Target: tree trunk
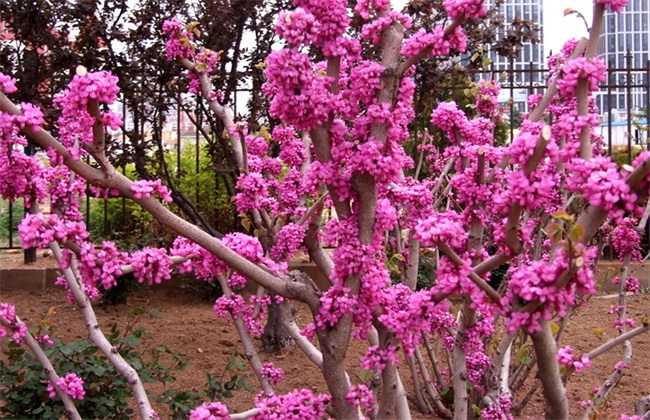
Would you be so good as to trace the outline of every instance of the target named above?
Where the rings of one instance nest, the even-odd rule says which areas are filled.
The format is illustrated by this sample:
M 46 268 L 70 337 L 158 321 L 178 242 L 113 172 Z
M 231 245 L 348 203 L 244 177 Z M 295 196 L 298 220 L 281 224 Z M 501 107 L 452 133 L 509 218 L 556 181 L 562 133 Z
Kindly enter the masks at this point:
M 265 352 L 270 353 L 277 353 L 284 349 L 292 349 L 295 345 L 294 341 L 283 325 L 283 320 L 286 316 L 290 320 L 294 315 L 293 307 L 289 304 L 283 303 L 277 303 L 275 295 L 271 294 L 271 303 L 268 307 L 268 319 L 261 337 L 264 347 Z
M 567 394 L 560 375 L 557 359 L 557 353 L 556 344 L 549 325 L 547 321 L 541 321 L 542 330 L 531 334 L 536 357 L 538 361 L 538 375 L 542 385 L 545 403 L 545 415 L 546 419 L 569 419 L 569 414 Z

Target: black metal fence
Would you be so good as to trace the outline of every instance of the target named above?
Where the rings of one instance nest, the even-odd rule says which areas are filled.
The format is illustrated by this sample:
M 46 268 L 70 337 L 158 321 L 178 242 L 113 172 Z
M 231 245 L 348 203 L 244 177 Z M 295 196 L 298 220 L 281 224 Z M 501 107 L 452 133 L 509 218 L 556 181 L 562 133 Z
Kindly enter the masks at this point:
M 650 116 L 650 59 L 644 68 L 631 67 L 632 55 L 628 54 L 627 68 L 614 68 L 610 66 L 607 71 L 607 81 L 601 84 L 595 95 L 596 104 L 601 111 L 602 124 L 598 128 L 604 140 L 609 154 L 622 154 L 624 161 L 629 163 L 637 152 L 650 146 L 648 139 Z M 502 86 L 501 104 L 510 124 L 510 137 L 515 137 L 518 123 L 516 115 L 527 111 L 527 98 L 534 94 L 543 94 L 547 87 L 547 69 L 537 68 L 531 62 L 528 67 L 523 69 L 493 69 L 478 71 L 471 73 L 475 81 L 486 79 L 497 81 Z M 99 236 L 108 237 L 112 236 L 108 222 L 111 212 L 119 211 L 123 217 L 129 212 L 124 199 L 112 206 L 108 200 L 88 198 L 84 206 L 88 228 Z M 181 165 L 181 141 L 194 150 L 195 156 L 193 165 L 195 173 L 199 173 L 199 153 L 201 137 L 195 125 L 202 121 L 192 120 L 193 130 L 184 130 L 183 118 L 189 117 L 182 114 L 180 109 L 168 116 L 172 120 L 169 135 L 175 138 L 176 164 L 179 169 Z M 20 242 L 17 231 L 17 227 L 24 213 L 23 205 L 0 200 L 0 249 L 20 248 Z M 201 198 L 197 187 L 195 200 L 199 202 Z M 469 86 L 457 86 L 452 89 L 464 89 Z M 121 141 L 125 141 L 124 135 L 118 135 Z M 126 110 L 121 108 L 126 120 Z

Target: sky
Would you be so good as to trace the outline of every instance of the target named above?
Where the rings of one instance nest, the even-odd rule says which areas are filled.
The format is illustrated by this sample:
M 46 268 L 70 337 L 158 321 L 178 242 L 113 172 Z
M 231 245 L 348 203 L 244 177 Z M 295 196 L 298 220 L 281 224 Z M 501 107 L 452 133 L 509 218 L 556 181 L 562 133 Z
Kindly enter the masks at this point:
M 554 53 L 558 53 L 565 41 L 571 38 L 587 37 L 587 32 L 583 21 L 575 15 L 563 16 L 564 8 L 572 8 L 582 13 L 590 26 L 592 16 L 593 0 L 544 0 L 544 39 L 545 55 L 546 57 L 551 49 Z
M 593 0 L 544 0 L 544 31 L 545 57 L 551 49 L 555 54 L 560 50 L 565 41 L 571 38 L 578 38 L 587 35 L 585 26 L 581 19 L 574 15 L 564 16 L 563 13 L 564 9 L 569 7 L 580 11 L 585 17 L 590 25 L 591 23 Z M 394 9 L 399 10 L 407 3 L 407 0 L 390 0 Z

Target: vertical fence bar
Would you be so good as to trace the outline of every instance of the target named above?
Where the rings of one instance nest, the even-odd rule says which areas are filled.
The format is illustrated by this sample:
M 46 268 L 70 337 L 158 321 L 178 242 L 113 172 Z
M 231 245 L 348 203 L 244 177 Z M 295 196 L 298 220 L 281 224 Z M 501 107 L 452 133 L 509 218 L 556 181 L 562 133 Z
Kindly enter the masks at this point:
M 195 130 L 195 167 L 196 181 L 195 185 L 196 193 L 196 198 L 195 198 L 197 209 L 199 206 L 199 199 L 200 195 L 199 190 L 199 183 L 198 178 L 200 162 L 200 153 L 199 134 L 202 123 L 201 101 L 200 96 L 197 96 L 197 108 L 196 122 L 197 126 Z
M 122 152 L 123 156 L 122 163 L 122 174 L 126 176 L 126 158 L 125 160 L 126 152 L 126 132 L 124 131 L 128 129 L 125 125 L 122 130 L 121 141 Z M 126 197 L 122 196 L 121 199 L 121 225 L 122 227 L 126 226 Z M 127 113 L 125 100 L 123 95 L 122 102 L 122 120 L 126 126 Z
M 508 72 L 510 83 L 510 114 L 509 118 L 510 132 L 510 142 L 512 142 L 514 138 L 514 60 L 515 59 L 511 58 Z
M 644 86 L 645 88 L 645 102 L 646 118 L 645 131 L 646 149 L 650 151 L 650 59 L 646 63 L 646 74 Z
M 608 136 L 608 155 L 612 156 L 612 102 L 612 97 L 613 73 L 612 62 L 613 61 L 609 60 L 607 72 L 608 72 L 607 91 L 608 122 L 607 124 Z
M 24 263 L 27 264 L 36 262 L 36 247 L 32 247 L 24 250 Z M 24 148 L 24 151 L 27 156 L 33 156 L 35 152 L 35 147 L 31 140 L 28 140 L 27 144 Z M 24 210 L 23 217 L 25 217 L 30 211 L 25 199 L 24 204 Z
M 10 201 L 8 203 L 9 219 L 8 232 L 9 238 L 8 246 L 9 248 L 13 248 L 13 237 L 14 233 L 13 224 L 13 203 L 14 202 Z
M 176 151 L 177 155 L 177 160 L 176 165 L 177 163 L 176 174 L 177 180 L 180 181 L 181 169 L 181 150 L 182 152 L 181 143 L 181 105 L 182 97 L 179 91 L 177 102 L 177 111 L 176 115 L 177 127 L 176 133 L 177 137 Z
M 632 125 L 632 99 L 631 95 L 632 91 L 632 74 L 631 70 L 632 62 L 632 55 L 629 50 L 626 55 L 626 97 L 627 119 L 627 163 L 631 165 L 632 159 L 632 131 L 631 127 Z

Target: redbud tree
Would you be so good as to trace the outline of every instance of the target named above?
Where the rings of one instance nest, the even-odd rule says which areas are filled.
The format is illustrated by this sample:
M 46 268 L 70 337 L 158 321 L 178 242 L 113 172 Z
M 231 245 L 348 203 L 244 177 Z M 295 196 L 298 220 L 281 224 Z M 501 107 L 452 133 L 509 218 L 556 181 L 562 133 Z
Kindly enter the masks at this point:
M 233 320 L 261 389 L 248 411 L 233 414 L 222 402 L 206 402 L 189 413 L 191 418 L 409 418 L 412 409 L 445 418 L 464 419 L 479 414 L 484 419 L 509 419 L 522 409 L 538 387 L 543 391 L 546 418 L 569 418 L 569 407 L 564 382 L 602 353 L 623 344 L 623 357 L 586 407 L 586 417 L 596 412 L 631 361 L 631 338 L 650 329 L 646 322 L 639 326 L 626 313 L 626 293 L 639 291 L 639 281 L 622 270 L 619 305 L 611 310 L 620 336 L 586 354 L 575 354 L 572 347 L 558 344 L 558 331 L 577 303 L 596 293 L 594 270 L 600 251 L 593 240 L 597 233 L 608 236 L 625 267 L 640 258 L 638 226 L 645 226 L 650 173 L 650 158 L 646 153 L 622 169 L 603 154 L 602 141 L 592 130 L 600 122 L 591 94 L 604 79 L 605 65 L 595 57 L 603 14 L 619 12 L 627 1 L 596 0 L 590 38 L 569 42 L 551 59 L 547 93 L 529 98 L 531 108 L 517 137 L 508 146 L 494 146 L 493 130 L 500 118 L 497 99 L 499 87 L 490 81 L 476 84 L 472 119 L 452 101 L 439 104 L 429 118 L 446 135 L 449 145 L 443 151 L 425 146 L 421 149 L 430 177 L 410 177 L 415 161 L 404 152 L 414 112 L 414 67 L 427 56 L 444 56 L 467 47 L 462 24 L 485 16 L 485 5 L 479 0 L 444 0 L 448 23 L 406 35 L 412 21 L 390 8 L 389 0 L 358 0 L 351 10 L 343 0 L 294 0 L 295 9 L 278 14 L 275 29 L 285 44 L 266 58 L 264 93 L 269 98 L 269 114 L 282 122 L 269 131 L 254 132 L 234 119 L 210 81 L 220 55 L 199 45 L 194 29 L 173 18 L 164 24 L 167 57 L 187 70 L 190 92 L 203 97 L 216 118 L 222 121 L 240 171 L 234 203 L 258 236 L 230 233 L 219 240 L 171 212 L 169 190 L 158 180 L 130 181 L 112 166 L 106 155 L 106 129 L 121 126 L 120 117 L 109 110 L 119 91 L 117 79 L 106 71 L 88 72 L 83 66 L 55 102 L 61 111 L 57 134 L 46 131 L 39 108 L 9 99 L 16 89 L 11 77 L 0 75 L 0 193 L 5 199 L 24 199 L 31 212 L 19 226 L 24 247 L 51 248 L 65 274 L 59 281 L 84 315 L 90 339 L 129 382 L 142 418 L 157 418 L 136 370 L 124 361 L 101 332 L 91 303 L 102 289 L 111 289 L 126 272 L 151 285 L 167 280 L 175 270 L 221 285 L 225 294 L 214 302 L 215 315 Z M 90 243 L 78 204 L 88 187 L 98 197 L 122 196 L 133 200 L 179 235 L 170 249 L 144 248 L 128 254 L 111 242 Z M 321 394 L 305 389 L 278 396 L 273 387 L 283 378 L 282 370 L 261 361 L 252 340 L 260 335 L 269 304 L 299 349 L 320 369 L 328 389 Z M 79 418 L 73 400 L 84 398 L 83 379 L 67 372 L 55 372 L 40 347 L 51 343 L 48 336 L 31 335 L 13 304 L 1 303 L 0 334 L 33 350 L 50 376 L 47 391 L 61 399 L 71 418 Z M 290 260 L 298 251 L 307 252 L 330 285 L 321 289 L 307 274 L 288 270 Z M 434 259 L 433 286 L 416 289 L 421 257 Z M 314 319 L 299 327 L 292 317 L 291 302 L 306 304 Z M 346 354 L 352 339 L 369 343 L 360 361 Z M 42 157 L 26 156 L 21 150 L 29 137 L 45 151 Z M 364 21 L 360 41 L 347 33 L 353 15 Z M 494 269 L 509 267 L 500 286 L 490 281 Z M 349 373 L 358 367 L 372 373 L 367 384 Z M 257 293 L 242 292 L 250 283 L 258 286 Z M 453 394 L 453 402 L 442 398 L 442 392 Z M 520 349 L 531 351 L 524 363 Z M 272 153 L 270 144 L 279 145 L 279 154 Z M 48 217 L 40 210 L 49 205 Z

